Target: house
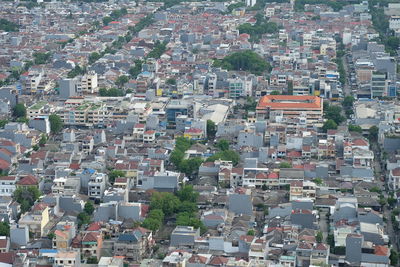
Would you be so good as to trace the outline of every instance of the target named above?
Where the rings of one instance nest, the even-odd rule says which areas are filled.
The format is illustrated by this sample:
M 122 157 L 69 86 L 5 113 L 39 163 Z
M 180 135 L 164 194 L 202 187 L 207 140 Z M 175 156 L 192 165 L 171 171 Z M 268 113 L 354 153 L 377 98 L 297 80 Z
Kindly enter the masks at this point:
M 80 252 L 75 250 L 69 250 L 65 251 L 60 251 L 56 254 L 54 258 L 54 262 L 53 266 L 56 267 L 77 267 L 81 265 L 81 259 Z
M 81 240 L 81 252 L 83 256 L 88 258 L 93 257 L 97 257 L 95 258 L 100 259 L 100 256 L 101 250 L 103 246 L 103 238 L 101 232 L 98 232 L 93 231 L 89 232 L 83 233 L 83 236 Z
M 99 267 L 123 267 L 124 265 L 124 257 L 122 256 L 105 257 L 103 257 L 105 256 L 101 257 L 97 265 Z
M 229 211 L 233 212 L 236 214 L 241 214 L 252 215 L 253 213 L 252 198 L 250 189 L 238 188 L 237 188 L 234 193 L 229 194 L 228 197 L 228 201 Z
M 64 249 L 68 249 L 70 246 L 73 238 L 75 237 L 76 233 L 75 223 L 71 221 L 72 222 L 60 222 L 56 225 L 56 229 L 54 232 L 53 244 L 53 248 L 61 250 Z
M 178 248 L 183 247 L 193 248 L 195 244 L 195 240 L 200 237 L 200 229 L 195 229 L 194 227 L 190 226 L 176 226 L 176 227 L 171 234 L 170 241 L 170 246 Z
M 131 232 L 125 232 L 119 235 L 118 239 L 114 243 L 114 254 L 117 256 L 123 256 L 127 259 L 135 262 L 139 262 L 147 256 L 149 256 L 150 251 L 152 246 L 154 245 L 154 241 L 152 237 L 152 233 L 150 230 L 140 227 L 135 229 Z
M 143 142 L 146 143 L 153 143 L 155 141 L 156 137 L 156 131 L 154 130 L 148 130 L 144 132 L 143 137 Z
M 47 232 L 44 231 L 47 224 L 49 223 L 50 219 L 49 208 L 47 204 L 39 202 L 35 204 L 30 212 L 26 212 L 26 213 L 22 215 L 19 221 L 19 225 L 28 227 L 29 231 L 33 233 L 36 236 L 41 237 L 47 235 Z
M 5 253 L 9 252 L 10 246 L 10 239 L 8 237 L 4 236 L 0 236 L 0 253 Z
M 396 168 L 395 168 L 391 170 L 390 169 L 389 176 L 389 186 L 390 186 L 392 190 L 396 190 L 400 189 L 400 167 Z
M 205 134 L 203 130 L 202 129 L 194 128 L 190 128 L 184 131 L 184 137 L 193 140 L 202 140 L 205 136 Z
M 0 179 L 0 196 L 12 196 L 15 190 L 16 190 L 17 176 L 1 176 Z
M 91 176 L 88 185 L 88 196 L 93 199 L 101 199 L 104 193 L 107 181 L 108 176 L 106 174 L 102 173 L 98 173 L 95 175 Z
M 18 189 L 19 188 L 25 188 L 34 187 L 38 189 L 39 189 L 39 178 L 36 177 L 32 175 L 27 175 L 22 177 L 21 177 L 19 181 L 16 184 Z

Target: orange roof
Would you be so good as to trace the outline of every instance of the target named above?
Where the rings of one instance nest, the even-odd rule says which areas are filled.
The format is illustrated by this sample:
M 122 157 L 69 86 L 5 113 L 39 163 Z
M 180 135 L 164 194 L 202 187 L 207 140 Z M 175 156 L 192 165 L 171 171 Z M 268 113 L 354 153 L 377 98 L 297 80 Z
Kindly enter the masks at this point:
M 28 175 L 20 179 L 17 183 L 19 185 L 37 185 L 39 181 L 38 180 L 37 178 L 31 175 Z
M 266 95 L 261 98 L 258 104 L 257 109 L 263 109 L 267 108 L 274 109 L 322 109 L 321 97 L 313 96 L 303 96 L 281 95 Z

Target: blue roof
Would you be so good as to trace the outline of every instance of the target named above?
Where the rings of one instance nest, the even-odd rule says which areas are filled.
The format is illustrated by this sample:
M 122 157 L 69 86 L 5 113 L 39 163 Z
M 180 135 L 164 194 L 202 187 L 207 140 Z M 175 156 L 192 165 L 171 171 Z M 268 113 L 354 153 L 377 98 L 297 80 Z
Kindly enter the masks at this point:
M 138 240 L 135 235 L 131 234 L 121 234 L 118 239 L 118 241 L 127 242 L 137 242 Z
M 94 174 L 95 172 L 95 170 L 90 168 L 85 168 L 87 169 L 84 169 L 82 173 L 85 174 Z
M 58 253 L 58 250 L 56 249 L 40 249 L 39 252 L 42 253 Z

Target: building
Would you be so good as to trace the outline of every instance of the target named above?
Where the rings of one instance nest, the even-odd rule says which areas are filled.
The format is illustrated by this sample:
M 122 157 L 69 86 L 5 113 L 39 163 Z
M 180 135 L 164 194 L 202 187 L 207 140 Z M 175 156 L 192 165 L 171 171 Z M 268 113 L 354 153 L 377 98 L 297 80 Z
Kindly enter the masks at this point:
M 31 211 L 26 213 L 22 215 L 19 221 L 19 225 L 28 227 L 30 232 L 31 232 L 36 236 L 41 237 L 46 235 L 47 233 L 43 230 L 45 230 L 45 226 L 49 223 L 50 220 L 49 209 L 48 205 L 44 203 L 36 203 L 33 207 Z
M 285 118 L 297 118 L 305 116 L 307 123 L 313 123 L 318 122 L 322 120 L 323 110 L 323 102 L 322 98 L 315 96 L 303 96 L 281 95 L 266 95 L 261 98 L 257 106 L 256 111 L 256 115 L 259 120 L 269 119 L 271 112 L 281 112 L 284 119 Z
M 78 81 L 75 79 L 63 79 L 59 81 L 59 95 L 61 99 L 68 99 L 70 98 L 78 95 Z
M 200 229 L 195 229 L 194 227 L 190 226 L 177 226 L 171 234 L 170 242 L 170 246 L 173 247 L 194 247 L 195 241 L 196 239 L 200 237 Z
M 81 265 L 81 257 L 79 251 L 61 251 L 57 253 L 54 258 L 54 262 L 53 267 L 77 267 Z
M 140 227 L 135 229 L 131 232 L 122 233 L 118 238 L 118 240 L 114 242 L 114 252 L 115 256 L 124 256 L 128 260 L 136 262 L 139 262 L 148 255 L 152 246 L 154 243 L 152 236 L 152 232 L 150 230 Z
M 16 188 L 17 176 L 4 176 L 0 177 L 0 196 L 12 196 Z
M 387 75 L 386 73 L 378 72 L 373 72 L 371 79 L 371 98 L 386 96 L 387 94 Z

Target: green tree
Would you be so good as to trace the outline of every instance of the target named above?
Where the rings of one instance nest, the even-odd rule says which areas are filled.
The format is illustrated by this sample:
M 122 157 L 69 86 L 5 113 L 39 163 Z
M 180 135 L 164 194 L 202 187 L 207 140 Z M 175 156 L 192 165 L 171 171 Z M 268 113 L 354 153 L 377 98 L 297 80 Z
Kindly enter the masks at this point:
M 340 106 L 329 106 L 325 111 L 325 118 L 329 120 L 332 120 L 338 125 L 344 121 L 345 119 L 341 114 L 342 110 Z
M 99 53 L 95 52 L 94 52 L 90 54 L 89 57 L 89 64 L 93 64 L 94 63 L 99 59 L 101 58 L 101 55 Z
M 124 85 L 129 82 L 129 77 L 125 75 L 122 75 L 118 77 L 115 83 L 117 86 L 121 88 Z
M 35 144 L 35 145 L 32 146 L 32 148 L 34 151 L 38 151 L 40 147 L 39 146 Z
M 351 125 L 348 126 L 348 130 L 351 132 L 363 133 L 362 132 L 362 128 L 360 126 L 356 125 L 349 124 Z
M 159 220 L 152 218 L 147 218 L 143 221 L 142 226 L 143 228 L 149 229 L 153 231 L 156 231 L 161 228 L 162 222 L 159 221 Z
M 172 78 L 170 78 L 166 80 L 166 84 L 171 85 L 176 85 L 176 80 Z
M 52 114 L 49 116 L 50 128 L 52 133 L 55 134 L 59 133 L 62 129 L 63 127 L 63 123 L 60 117 L 56 114 Z
M 275 90 L 271 92 L 270 95 L 281 95 L 281 93 L 279 91 Z
M 34 64 L 40 65 L 38 64 L 44 64 L 48 63 L 51 58 L 51 54 L 52 55 L 50 52 L 46 53 L 40 52 L 36 52 L 33 54 L 34 60 Z
M 215 154 L 207 159 L 206 161 L 209 162 L 213 162 L 216 160 L 232 161 L 232 164 L 235 166 L 239 163 L 240 159 L 240 157 L 238 153 L 232 150 L 228 150 L 224 151 L 220 151 Z
M 22 118 L 26 117 L 27 112 L 26 109 L 25 105 L 21 103 L 18 104 L 17 103 L 13 109 L 13 116 L 15 116 L 17 118 Z
M 9 236 L 10 234 L 10 228 L 9 223 L 5 222 L 0 222 L 0 236 Z
M 220 139 L 222 140 L 219 140 L 215 146 L 222 151 L 230 150 L 229 149 L 229 145 L 230 145 L 228 141 L 224 139 Z
M 195 192 L 192 185 L 185 185 L 176 193 L 177 196 L 182 202 L 186 201 L 196 203 L 198 198 L 199 194 L 196 190 Z
M 249 229 L 251 230 L 248 230 L 247 235 L 251 236 L 255 236 L 255 231 L 253 229 Z
M 208 140 L 213 140 L 215 137 L 217 131 L 216 124 L 211 120 L 207 120 L 206 128 L 207 134 L 207 135 Z
M 23 213 L 27 211 L 32 207 L 35 202 L 39 198 L 41 194 L 39 190 L 35 187 L 31 187 L 25 188 L 20 187 L 15 190 L 13 196 L 16 201 L 20 204 L 21 204 L 21 212 Z
M 79 213 L 77 217 L 78 221 L 78 227 L 82 226 L 83 225 L 89 224 L 90 222 L 90 217 L 86 212 L 82 212 L 80 213 Z
M 320 185 L 324 182 L 323 181 L 321 178 L 315 178 L 313 181 L 315 184 Z
M 92 201 L 87 201 L 85 204 L 84 208 L 84 212 L 88 214 L 88 215 L 92 215 L 95 209 L 93 204 Z
M 347 108 L 352 108 L 353 106 L 353 104 L 355 100 L 353 96 L 346 96 L 343 100 L 342 105 Z
M 47 237 L 47 238 L 51 240 L 55 238 L 55 234 L 52 232 L 48 234 Z
M 112 20 L 113 22 L 113 19 L 111 17 L 107 16 L 102 19 L 103 25 L 107 26 Z
M 180 200 L 174 195 L 170 193 L 166 192 L 154 192 L 151 198 L 150 209 L 161 209 L 166 216 L 170 216 L 178 210 L 180 204 Z
M 323 241 L 323 233 L 320 231 L 318 231 L 316 236 L 316 240 L 319 244 L 320 243 Z
M 392 249 L 391 248 L 390 255 L 390 264 L 393 266 L 397 266 L 399 261 L 399 259 L 398 252 L 396 250 Z
M 20 25 L 19 25 L 15 23 L 2 18 L 0 18 L 0 31 L 11 32 L 17 32 L 19 29 Z
M 44 146 L 46 144 L 47 140 L 47 138 L 45 134 L 42 134 L 40 140 L 39 139 L 39 144 L 40 146 Z
M 279 168 L 292 168 L 292 165 L 290 163 L 286 162 L 282 162 L 279 164 Z
M 0 120 L 0 128 L 4 128 L 5 126 L 9 121 L 7 120 Z
M 369 135 L 368 137 L 370 141 L 377 141 L 378 139 L 379 128 L 377 126 L 374 126 L 370 127 L 369 131 Z
M 98 262 L 97 257 L 93 256 L 94 257 L 89 257 L 86 262 L 88 264 L 98 264 Z
M 142 66 L 143 62 L 140 60 L 135 60 L 135 65 L 129 69 L 129 73 L 132 77 L 132 78 L 136 79 L 138 75 L 139 74 L 140 74 L 142 70 Z
M 324 124 L 322 128 L 324 132 L 326 132 L 331 129 L 337 129 L 338 126 L 337 125 L 335 121 L 330 119 L 328 120 L 327 120 Z
M 261 75 L 264 71 L 270 71 L 270 65 L 259 55 L 253 51 L 249 50 L 245 50 L 247 51 L 236 52 L 232 54 L 227 56 L 221 60 L 214 60 L 214 66 L 229 70 L 243 71 L 247 71 L 257 75 Z
M 181 202 L 178 208 L 178 212 L 184 212 L 193 213 L 198 211 L 197 203 L 188 201 L 184 201 L 182 202 Z
M 116 178 L 121 177 L 125 177 L 126 175 L 124 171 L 118 170 L 112 170 L 108 175 L 110 183 L 112 184 L 114 183 Z

